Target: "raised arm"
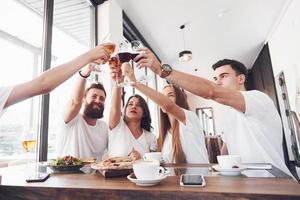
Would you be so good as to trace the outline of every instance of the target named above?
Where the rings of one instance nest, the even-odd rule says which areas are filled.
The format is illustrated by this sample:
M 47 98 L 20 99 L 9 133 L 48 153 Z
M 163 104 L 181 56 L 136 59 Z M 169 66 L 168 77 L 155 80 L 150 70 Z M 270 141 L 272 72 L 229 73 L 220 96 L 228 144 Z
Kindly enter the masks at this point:
M 109 59 L 109 55 L 103 46 L 107 44 L 102 44 L 70 61 L 64 64 L 58 66 L 54 68 L 48 70 L 36 78 L 30 81 L 14 86 L 13 90 L 8 98 L 4 107 L 7 107 L 21 101 L 34 96 L 48 93 L 54 89 L 59 85 L 69 78 L 74 74 L 81 68 L 89 63 L 97 60 L 106 61 Z
M 109 126 L 110 130 L 116 127 L 119 123 L 121 119 L 121 101 L 122 89 L 116 85 L 115 85 L 112 92 L 111 104 L 110 108 L 109 121 Z M 120 81 L 122 76 L 122 75 L 119 68 L 117 68 L 114 64 L 110 63 L 111 75 L 112 79 L 116 82 L 117 80 Z
M 187 122 L 186 121 L 185 115 L 183 109 L 176 105 L 170 98 L 155 90 L 143 84 L 139 83 L 135 83 L 133 86 L 147 96 L 158 105 L 161 109 L 174 116 L 175 118 L 183 123 Z M 136 82 L 136 80 L 132 69 L 128 63 L 124 63 L 122 66 L 122 70 L 125 76 L 127 76 L 132 82 Z
M 203 78 L 175 70 L 173 70 L 170 75 L 167 76 L 166 79 L 186 90 L 196 95 L 207 99 L 211 99 L 225 105 L 230 106 L 242 112 L 245 112 L 245 102 L 241 92 L 234 90 L 224 88 L 210 81 Z M 139 50 L 146 52 L 138 55 L 135 59 L 135 61 L 138 61 L 137 66 L 140 67 L 147 67 L 151 69 L 155 74 L 161 75 L 161 64 L 150 50 L 145 48 Z
M 73 93 L 70 100 L 68 101 L 65 109 L 64 118 L 64 122 L 67 123 L 71 121 L 79 112 L 81 108 L 85 90 L 86 86 L 86 78 L 82 77 L 82 76 L 89 76 L 91 72 L 94 68 L 93 63 L 91 63 L 89 64 L 81 70 L 81 76 L 78 77 L 78 79 L 75 84 Z

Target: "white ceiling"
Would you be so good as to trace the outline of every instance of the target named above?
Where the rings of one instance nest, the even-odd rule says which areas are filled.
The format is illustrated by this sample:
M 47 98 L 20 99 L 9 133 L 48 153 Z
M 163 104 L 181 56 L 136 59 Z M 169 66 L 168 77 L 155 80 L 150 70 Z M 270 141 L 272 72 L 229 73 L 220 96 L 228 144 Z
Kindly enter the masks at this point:
M 160 57 L 162 61 L 173 65 L 176 69 L 191 73 L 195 73 L 195 68 L 199 69 L 196 73 L 201 76 L 211 77 L 212 71 L 210 66 L 215 62 L 224 58 L 229 58 L 238 60 L 242 62 L 250 69 L 264 43 L 269 37 L 281 18 L 280 17 L 291 0 L 163 0 L 157 1 L 151 0 L 116 0 L 147 41 Z M 183 45 L 182 32 L 178 27 L 184 23 L 188 23 L 185 29 L 185 37 L 186 49 L 192 50 L 193 54 L 193 60 L 186 63 L 180 63 L 178 60 L 178 53 L 183 50 Z
M 63 31 L 72 37 L 80 43 L 88 47 L 92 46 L 91 45 L 91 30 L 92 32 L 91 23 L 91 13 L 92 4 L 87 0 L 54 0 L 53 13 L 53 22 L 55 26 Z M 44 0 L 18 0 L 26 6 L 31 9 L 39 15 L 44 16 Z

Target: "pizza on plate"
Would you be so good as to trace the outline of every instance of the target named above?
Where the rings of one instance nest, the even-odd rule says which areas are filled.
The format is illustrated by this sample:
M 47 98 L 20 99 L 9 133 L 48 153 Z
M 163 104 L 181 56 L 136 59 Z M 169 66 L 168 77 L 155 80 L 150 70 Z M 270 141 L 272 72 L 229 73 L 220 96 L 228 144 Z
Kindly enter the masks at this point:
M 101 163 L 93 164 L 91 167 L 95 169 L 101 170 L 108 169 L 132 169 L 132 164 L 136 161 L 128 157 L 112 157 L 110 158 L 109 158 L 100 162 Z

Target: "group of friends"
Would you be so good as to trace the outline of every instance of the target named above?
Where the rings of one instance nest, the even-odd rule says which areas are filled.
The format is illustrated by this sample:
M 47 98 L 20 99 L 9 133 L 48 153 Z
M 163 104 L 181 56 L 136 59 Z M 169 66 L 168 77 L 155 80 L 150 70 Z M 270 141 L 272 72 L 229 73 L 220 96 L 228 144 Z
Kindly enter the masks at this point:
M 225 59 L 216 62 L 212 67 L 214 71 L 214 82 L 209 80 L 173 69 L 169 64 L 161 64 L 154 54 L 147 48 L 140 48 L 141 53 L 134 59 L 137 68 L 146 67 L 162 78 L 167 80 L 170 84 L 166 85 L 161 92 L 153 89 L 145 84 L 137 82 L 133 70 L 129 63 L 123 63 L 120 69 L 115 62 L 111 62 L 110 53 L 105 47 L 108 43 L 99 45 L 69 62 L 48 70 L 34 79 L 18 85 L 7 87 L 0 87 L 0 117 L 9 106 L 33 96 L 48 93 L 73 75 L 78 73 L 78 79 L 71 98 L 67 104 L 61 124 L 61 129 L 58 135 L 57 151 L 59 156 L 70 155 L 81 157 L 93 157 L 100 160 L 105 156 L 128 156 L 135 159 L 141 159 L 146 152 L 161 151 L 165 163 L 208 163 L 208 156 L 203 132 L 197 116 L 194 112 L 190 111 L 186 95 L 184 90 L 201 97 L 213 100 L 223 105 L 225 118 L 222 126 L 224 143 L 221 150 L 221 154 L 231 154 L 240 155 L 243 163 L 270 163 L 292 177 L 292 175 L 285 163 L 282 145 L 283 136 L 281 119 L 272 100 L 265 94 L 256 90 L 246 91 L 245 84 L 247 76 L 247 69 L 242 63 L 235 60 Z M 142 93 L 158 105 L 160 109 L 159 130 L 158 140 L 152 131 L 150 111 L 144 98 L 136 94 L 128 98 L 122 111 L 122 90 L 116 83 L 110 100 L 110 109 L 108 124 L 102 120 L 106 96 L 106 92 L 102 83 L 94 83 L 86 87 L 87 78 L 95 68 L 94 63 L 104 63 L 109 62 L 111 73 L 111 79 L 117 83 L 125 76 L 129 78 L 134 88 Z

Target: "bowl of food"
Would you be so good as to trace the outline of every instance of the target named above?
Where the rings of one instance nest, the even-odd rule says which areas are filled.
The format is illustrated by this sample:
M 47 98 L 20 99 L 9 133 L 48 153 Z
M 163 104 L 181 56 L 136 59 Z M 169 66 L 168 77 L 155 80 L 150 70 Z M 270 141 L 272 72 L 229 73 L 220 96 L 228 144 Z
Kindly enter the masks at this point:
M 62 157 L 59 157 L 55 159 L 52 160 L 49 166 L 54 172 L 79 172 L 81 167 L 84 165 L 82 160 L 78 158 L 71 156 L 66 156 Z

